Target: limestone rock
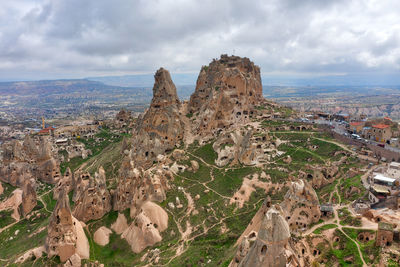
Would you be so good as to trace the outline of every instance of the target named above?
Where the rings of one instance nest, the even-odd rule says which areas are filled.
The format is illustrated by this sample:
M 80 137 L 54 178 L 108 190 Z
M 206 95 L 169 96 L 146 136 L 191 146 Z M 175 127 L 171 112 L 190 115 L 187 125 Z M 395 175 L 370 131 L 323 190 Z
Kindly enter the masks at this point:
M 81 224 L 77 219 L 73 217 L 70 209 L 68 196 L 64 190 L 61 190 L 57 203 L 49 221 L 48 230 L 48 234 L 46 238 L 45 247 L 49 257 L 56 255 L 60 257 L 61 262 L 64 262 L 70 258 L 73 254 L 77 253 L 80 257 L 85 259 L 89 258 L 89 244 L 84 232 Z
M 218 156 L 216 160 L 216 164 L 221 167 L 226 165 L 230 163 L 233 165 L 240 163 L 246 165 L 255 165 L 258 161 L 258 155 L 256 150 L 256 146 L 253 144 L 251 139 L 252 135 L 252 129 L 244 132 L 237 130 L 236 131 L 228 133 L 221 135 L 213 145 L 213 149 L 217 152 Z
M 260 72 L 260 68 L 247 58 L 242 58 L 234 56 L 221 55 L 220 60 L 214 60 L 207 66 L 202 68 L 198 77 L 195 91 L 190 98 L 188 109 L 189 113 L 195 118 L 192 132 L 197 132 L 201 135 L 205 135 L 216 132 L 217 130 L 225 128 L 248 121 L 253 116 L 255 108 L 262 100 L 262 88 Z
M 70 257 L 64 264 L 63 266 L 66 267 L 81 267 L 81 257 L 77 254 L 76 253 Z
M 318 197 L 316 193 L 312 187 L 306 180 L 300 180 L 295 182 L 291 182 L 289 189 L 285 196 L 284 201 L 280 205 L 283 211 L 285 217 L 288 221 L 291 231 L 300 231 L 307 228 L 311 223 L 315 223 L 319 221 L 321 214 L 319 206 L 319 201 Z
M 68 193 L 73 190 L 75 185 L 74 174 L 72 173 L 70 168 L 68 167 L 65 172 L 63 176 L 57 183 L 53 190 L 53 199 L 57 199 L 60 193 L 61 189 L 63 189 Z
M 182 140 L 183 136 L 183 125 L 179 111 L 180 103 L 176 92 L 176 88 L 171 79 L 169 72 L 161 67 L 155 74 L 155 83 L 153 89 L 153 98 L 149 108 L 146 112 L 143 117 L 139 117 L 133 134 L 131 156 L 136 165 L 146 169 L 150 167 L 157 158 L 158 155 L 173 150 L 178 141 Z
M 3 194 L 4 190 L 4 189 L 1 182 L 0 183 L 0 195 Z
M 2 202 L 0 202 L 0 211 L 5 210 L 13 210 L 12 218 L 13 218 L 18 221 L 20 218 L 19 206 L 21 205 L 22 201 L 22 196 L 23 192 L 22 190 L 18 188 L 13 191 L 11 196 Z
M 173 174 L 169 169 L 161 166 L 155 166 L 145 171 L 142 169 L 135 168 L 133 162 L 127 157 L 123 162 L 120 169 L 119 179 L 117 189 L 115 190 L 113 203 L 114 207 L 114 210 L 122 211 L 133 206 L 139 207 L 143 203 L 147 201 L 161 202 L 166 199 L 166 191 L 169 187 L 168 181 L 173 179 Z
M 120 213 L 119 213 L 116 221 L 111 225 L 111 229 L 115 231 L 118 234 L 122 234 L 128 227 L 127 220 L 124 214 Z
M 164 210 L 157 205 L 148 202 L 144 204 L 140 210 L 139 214 L 135 216 L 134 220 L 130 226 L 122 233 L 121 237 L 127 240 L 127 241 L 131 246 L 133 252 L 139 253 L 148 246 L 152 246 L 162 240 L 160 233 L 167 228 L 168 222 L 168 216 Z
M 102 226 L 94 233 L 94 237 L 93 238 L 96 243 L 101 246 L 104 246 L 108 244 L 109 242 L 109 236 L 112 232 L 111 230 L 104 226 Z
M 197 161 L 193 160 L 190 161 L 192 170 L 194 173 L 198 171 L 199 167 L 199 163 Z
M 246 256 L 241 261 L 235 263 L 231 263 L 231 266 L 250 266 L 255 267 L 260 266 L 268 266 L 272 267 L 277 266 L 296 266 L 297 261 L 292 251 L 290 251 L 289 241 L 290 237 L 290 233 L 289 226 L 279 210 L 272 206 L 265 215 L 263 220 L 255 242 L 254 242 Z
M 95 219 L 99 219 L 111 210 L 111 196 L 106 186 L 106 180 L 105 171 L 101 165 L 97 173 L 95 173 L 95 178 L 89 178 L 89 185 L 85 190 L 79 197 L 75 203 L 73 213 L 76 218 L 81 221 L 86 222 Z
M 26 217 L 33 209 L 36 206 L 37 202 L 37 198 L 36 191 L 32 185 L 32 182 L 27 181 L 23 187 L 22 194 L 22 202 L 20 208 L 20 212 L 22 216 L 22 217 Z

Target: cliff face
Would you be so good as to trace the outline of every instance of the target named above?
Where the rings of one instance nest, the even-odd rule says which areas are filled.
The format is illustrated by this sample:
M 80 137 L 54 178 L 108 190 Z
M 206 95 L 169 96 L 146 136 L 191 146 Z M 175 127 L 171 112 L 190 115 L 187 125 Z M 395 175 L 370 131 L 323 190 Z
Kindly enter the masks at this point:
M 183 136 L 183 126 L 180 113 L 179 114 L 180 103 L 176 92 L 176 88 L 167 70 L 160 68 L 155 75 L 155 83 L 153 89 L 153 98 L 150 106 L 143 117 L 138 117 L 137 125 L 134 131 L 134 136 L 132 144 L 131 157 L 137 165 L 146 169 L 150 167 L 159 154 L 163 154 L 168 151 L 174 148 L 178 141 L 182 140 Z
M 217 130 L 225 128 L 238 123 L 247 121 L 253 115 L 255 106 L 259 105 L 262 100 L 262 88 L 260 72 L 260 68 L 248 59 L 235 56 L 222 55 L 219 60 L 215 60 L 201 69 L 197 82 L 196 88 L 190 99 L 188 106 L 188 111 L 195 119 L 193 123 L 194 131 L 203 134 L 207 134 L 212 133 Z

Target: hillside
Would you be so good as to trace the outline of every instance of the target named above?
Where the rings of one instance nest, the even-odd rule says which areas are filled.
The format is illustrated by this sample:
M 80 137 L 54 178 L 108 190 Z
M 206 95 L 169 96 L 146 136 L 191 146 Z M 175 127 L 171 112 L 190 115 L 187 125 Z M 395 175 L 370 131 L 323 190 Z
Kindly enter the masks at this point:
M 324 266 L 376 264 L 391 254 L 380 249 L 372 240 L 360 241 L 359 234 L 375 233 L 378 224 L 355 215 L 352 211 L 352 201 L 365 198 L 368 192 L 361 184 L 366 175 L 368 162 L 363 160 L 352 150 L 332 139 L 330 134 L 318 125 L 298 122 L 296 111 L 263 98 L 260 69 L 247 58 L 224 55 L 201 68 L 195 91 L 188 101 L 180 102 L 175 85 L 168 71 L 160 67 L 154 77 L 153 97 L 148 109 L 135 120 L 122 110 L 114 120 L 106 122 L 96 133 L 70 137 L 73 150 L 91 151 L 69 159 L 71 147 L 51 145 L 51 138 L 26 137 L 23 142 L 14 141 L 4 146 L 3 161 L 0 167 L 0 178 L 4 191 L 1 195 L 0 261 L 11 266 L 36 266 L 64 264 L 64 266 L 101 266 L 254 266 Z M 332 214 L 325 214 L 321 206 L 332 206 Z

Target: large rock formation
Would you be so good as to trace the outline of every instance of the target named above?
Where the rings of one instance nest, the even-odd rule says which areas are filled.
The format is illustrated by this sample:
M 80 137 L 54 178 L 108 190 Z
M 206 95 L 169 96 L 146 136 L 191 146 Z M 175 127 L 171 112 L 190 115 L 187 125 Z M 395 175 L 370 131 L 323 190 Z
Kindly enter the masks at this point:
M 20 214 L 24 217 L 30 213 L 36 205 L 37 203 L 37 198 L 36 191 L 33 186 L 31 181 L 27 181 L 23 187 L 22 192 L 22 202 L 20 208 Z
M 161 202 L 166 199 L 166 191 L 169 187 L 168 182 L 173 179 L 173 174 L 167 167 L 155 166 L 152 168 L 145 171 L 142 169 L 134 167 L 134 163 L 128 158 L 126 158 L 121 165 L 117 189 L 115 191 L 113 204 L 114 210 L 122 211 L 128 208 L 138 207 L 146 201 L 150 201 Z
M 81 224 L 77 219 L 72 216 L 68 196 L 64 190 L 61 190 L 60 195 L 58 198 L 56 206 L 50 218 L 48 229 L 48 234 L 46 238 L 45 247 L 49 257 L 56 255 L 60 256 L 60 261 L 64 262 L 76 253 L 83 259 L 89 258 L 89 244 L 84 232 Z
M 197 82 L 195 91 L 192 95 L 188 107 L 188 112 L 194 117 L 193 126 L 193 132 L 206 135 L 222 129 L 248 121 L 253 116 L 255 107 L 260 104 L 263 98 L 260 71 L 259 67 L 257 66 L 247 58 L 242 58 L 235 56 L 222 55 L 221 59 L 212 61 L 208 66 L 202 67 Z
M 127 240 L 127 241 L 131 246 L 133 252 L 139 253 L 148 246 L 152 246 L 162 240 L 161 234 L 160 233 L 166 229 L 168 225 L 168 215 L 161 207 L 154 203 L 150 202 L 145 202 L 141 207 L 136 216 L 134 216 L 134 220 L 130 226 L 122 233 L 121 237 Z
M 298 266 L 298 264 L 294 253 L 289 244 L 290 234 L 289 226 L 281 212 L 279 206 L 275 207 L 272 207 L 266 212 L 256 239 L 252 246 L 250 248 L 246 256 L 242 257 L 246 249 L 246 238 L 244 240 L 239 248 L 241 257 L 235 257 L 230 266 L 239 266 L 243 267 L 247 266 L 256 267 L 260 266 L 264 267 L 266 266 L 270 267 L 293 266 Z
M 289 190 L 286 194 L 284 200 L 280 205 L 283 211 L 284 215 L 288 222 L 290 227 L 291 231 L 300 231 L 307 228 L 311 223 L 315 223 L 319 221 L 321 214 L 320 210 L 318 197 L 316 193 L 312 187 L 307 181 L 303 180 L 298 180 L 300 181 L 290 183 Z
M 80 194 L 75 203 L 73 213 L 76 218 L 81 221 L 86 222 L 90 220 L 99 219 L 111 210 L 111 196 L 106 186 L 106 178 L 105 171 L 101 165 L 97 173 L 96 171 L 94 179 L 91 177 L 89 177 L 89 183 L 87 188 Z
M 149 108 L 146 112 L 143 117 L 139 117 L 134 131 L 132 143 L 131 157 L 136 165 L 146 169 L 150 167 L 158 155 L 170 151 L 174 148 L 178 141 L 182 140 L 183 136 L 183 125 L 179 111 L 180 103 L 176 92 L 176 88 L 167 70 L 160 68 L 155 75 L 155 83 L 153 89 L 153 98 Z
M 26 180 L 33 178 L 37 178 L 47 183 L 55 184 L 59 178 L 60 174 L 58 162 L 54 159 L 50 144 L 46 138 L 40 138 L 38 146 L 37 146 L 30 136 L 26 134 L 24 141 L 22 142 L 15 140 L 9 143 L 5 143 L 3 146 L 3 160 L 0 166 L 0 180 L 11 184 L 14 186 L 23 186 Z

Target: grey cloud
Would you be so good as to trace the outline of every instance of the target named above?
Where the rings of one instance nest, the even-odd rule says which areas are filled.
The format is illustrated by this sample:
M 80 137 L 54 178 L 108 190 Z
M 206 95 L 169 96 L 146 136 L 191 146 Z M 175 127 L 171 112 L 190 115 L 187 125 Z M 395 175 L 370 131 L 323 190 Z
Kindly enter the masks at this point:
M 201 66 L 223 53 L 234 53 L 251 58 L 266 73 L 344 73 L 378 71 L 399 72 L 400 48 L 399 44 L 400 28 L 398 21 L 400 7 L 397 0 L 386 1 L 378 6 L 374 0 L 348 0 L 323 1 L 317 0 L 273 0 L 269 1 L 213 0 L 193 1 L 185 0 L 168 1 L 120 0 L 24 0 L 17 4 L 12 0 L 4 0 L 0 13 L 0 79 L 10 74 L 32 76 L 38 75 L 47 77 L 109 75 L 124 73 L 152 72 L 160 66 L 168 68 L 173 72 L 198 72 Z

